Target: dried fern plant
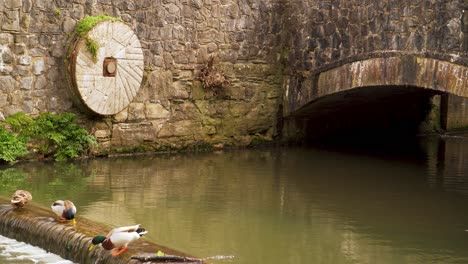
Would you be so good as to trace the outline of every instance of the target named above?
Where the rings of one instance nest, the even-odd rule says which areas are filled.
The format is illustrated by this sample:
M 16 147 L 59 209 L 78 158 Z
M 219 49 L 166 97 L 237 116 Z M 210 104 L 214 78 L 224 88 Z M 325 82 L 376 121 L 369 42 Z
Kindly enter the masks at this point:
M 219 70 L 214 67 L 214 59 L 215 58 L 211 57 L 208 62 L 207 65 L 202 68 L 199 75 L 197 79 L 201 81 L 203 86 L 206 90 L 210 90 L 214 92 L 214 94 L 220 94 L 221 90 L 231 83 L 230 82 L 224 72 Z

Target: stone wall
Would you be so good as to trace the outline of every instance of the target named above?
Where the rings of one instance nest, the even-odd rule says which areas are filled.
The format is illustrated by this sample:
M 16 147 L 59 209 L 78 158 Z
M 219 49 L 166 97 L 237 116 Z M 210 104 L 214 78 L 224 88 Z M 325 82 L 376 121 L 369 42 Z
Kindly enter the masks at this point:
M 448 115 L 443 118 L 443 122 L 442 124 L 444 129 L 448 131 L 467 131 L 468 127 L 468 99 L 464 97 L 454 96 L 452 95 L 445 98 L 446 102 L 441 106 L 444 106 L 448 109 L 443 109 L 446 114 Z
M 76 112 L 80 121 L 100 140 L 100 151 L 163 150 L 168 148 L 246 146 L 257 140 L 270 140 L 276 137 L 281 126 L 282 113 L 288 109 L 288 96 L 314 86 L 319 73 L 355 62 L 373 58 L 405 57 L 422 58 L 468 66 L 468 44 L 466 5 L 464 0 L 435 1 L 431 0 L 404 1 L 400 0 L 358 1 L 344 0 L 66 0 L 5 0 L 0 3 L 0 120 L 20 111 L 34 115 L 43 112 Z M 127 108 L 113 116 L 91 116 L 79 112 L 71 97 L 66 76 L 67 50 L 73 39 L 75 26 L 81 18 L 104 14 L 120 18 L 134 30 L 143 47 L 145 71 L 141 89 Z M 205 89 L 196 77 L 212 56 L 215 61 L 215 68 L 224 72 L 231 84 L 218 92 Z
M 464 10 L 468 9 L 468 4 L 463 0 L 451 0 L 443 1 L 423 0 L 407 1 L 399 0 L 357 1 L 335 0 L 321 1 L 311 0 L 282 1 L 286 12 L 294 15 L 285 20 L 285 26 L 288 30 L 283 31 L 287 34 L 284 50 L 286 63 L 291 74 L 297 74 L 302 71 L 307 71 L 311 73 L 323 71 L 345 63 L 375 57 L 381 57 L 398 53 L 410 54 L 450 61 L 459 64 L 468 65 L 466 41 L 468 37 L 465 23 L 466 17 Z
M 0 4 L 0 118 L 3 119 L 19 111 L 34 115 L 43 112 L 76 112 L 80 121 L 98 138 L 100 145 L 99 152 L 141 150 L 159 150 L 212 145 L 216 147 L 249 145 L 254 140 L 271 140 L 276 134 L 277 109 L 281 99 L 281 72 L 274 49 L 280 32 L 273 22 L 277 6 L 268 1 L 242 0 L 125 0 L 7 0 Z M 75 24 L 84 17 L 105 14 L 120 18 L 135 31 L 143 47 L 145 70 L 142 86 L 132 103 L 123 111 L 113 116 L 90 116 L 79 112 L 71 97 L 66 76 L 67 51 L 73 38 Z M 215 92 L 204 89 L 196 76 L 213 56 L 216 69 L 222 70 L 229 79 L 230 84 L 225 90 Z

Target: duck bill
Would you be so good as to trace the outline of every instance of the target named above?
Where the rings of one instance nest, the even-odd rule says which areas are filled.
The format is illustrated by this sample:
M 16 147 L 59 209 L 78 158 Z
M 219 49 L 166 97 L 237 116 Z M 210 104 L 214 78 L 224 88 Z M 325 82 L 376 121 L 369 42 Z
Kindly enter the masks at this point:
M 76 224 L 76 220 L 74 219 L 71 220 L 73 226 L 77 225 Z
M 91 244 L 88 249 L 90 251 L 96 246 L 93 244 Z

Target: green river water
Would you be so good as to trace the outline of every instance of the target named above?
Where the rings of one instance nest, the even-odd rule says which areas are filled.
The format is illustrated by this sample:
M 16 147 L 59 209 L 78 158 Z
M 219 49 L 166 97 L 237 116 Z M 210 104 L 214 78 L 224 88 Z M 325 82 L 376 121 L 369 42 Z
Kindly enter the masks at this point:
M 220 256 L 233 256 L 233 258 L 211 261 L 211 263 L 263 264 L 350 263 L 468 263 L 468 189 L 468 138 L 451 137 L 443 140 L 435 139 L 415 146 L 395 145 L 391 151 L 355 151 L 318 148 L 295 148 L 243 150 L 197 154 L 146 156 L 94 159 L 67 163 L 43 163 L 35 162 L 2 167 L 0 171 L 0 196 L 8 197 L 17 189 L 28 189 L 33 195 L 33 203 L 48 207 L 56 199 L 71 199 L 77 206 L 79 216 L 114 226 L 140 224 L 149 231 L 146 239 L 199 257 Z M 9 263 L 4 257 L 0 246 L 0 263 Z

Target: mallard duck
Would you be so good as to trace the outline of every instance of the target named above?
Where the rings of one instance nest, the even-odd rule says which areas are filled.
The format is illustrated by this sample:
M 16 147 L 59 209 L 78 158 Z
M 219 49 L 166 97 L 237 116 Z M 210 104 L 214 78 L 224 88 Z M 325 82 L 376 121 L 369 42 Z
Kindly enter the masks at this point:
M 77 210 L 75 206 L 72 201 L 66 200 L 56 200 L 51 206 L 52 210 L 57 216 L 57 221 L 60 222 L 72 221 L 73 226 L 74 225 L 76 224 L 75 217 Z
M 31 199 L 32 201 L 32 196 L 28 191 L 22 190 L 17 190 L 12 196 L 11 202 L 14 208 L 21 208 L 25 206 Z
M 96 236 L 92 239 L 92 243 L 89 248 L 91 251 L 96 245 L 101 244 L 104 249 L 108 250 L 112 250 L 112 255 L 116 256 L 120 254 L 128 249 L 128 244 L 138 239 L 142 236 L 148 232 L 144 228 L 140 228 L 139 223 L 138 225 L 121 227 L 115 228 L 108 233 L 105 237 L 101 235 Z

